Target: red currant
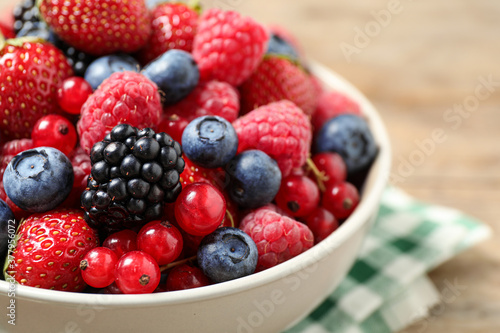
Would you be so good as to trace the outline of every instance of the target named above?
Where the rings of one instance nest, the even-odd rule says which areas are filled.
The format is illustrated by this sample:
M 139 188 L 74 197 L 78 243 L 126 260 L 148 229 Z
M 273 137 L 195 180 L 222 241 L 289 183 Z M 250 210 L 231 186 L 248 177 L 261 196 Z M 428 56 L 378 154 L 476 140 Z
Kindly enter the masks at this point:
M 58 90 L 58 94 L 57 98 L 59 106 L 65 111 L 71 114 L 80 114 L 81 108 L 87 99 L 93 92 L 92 88 L 87 81 L 80 77 L 69 77 L 63 81 L 61 86 Z
M 151 255 L 156 260 L 159 265 L 165 265 L 170 263 L 177 259 L 181 253 L 183 248 L 183 241 L 182 236 L 178 229 L 167 221 L 152 221 L 142 227 L 137 236 L 137 248 Z
M 113 283 L 108 286 L 107 287 L 103 289 L 103 293 L 106 294 L 123 294 L 123 293 L 118 287 L 114 281 Z
M 119 259 L 122 256 L 126 253 L 137 250 L 137 235 L 135 231 L 129 230 L 123 230 L 112 234 L 105 239 L 102 246 L 110 249 L 115 252 L 115 253 Z
M 80 263 L 80 267 L 83 279 L 89 286 L 96 288 L 103 288 L 108 286 L 113 283 L 115 279 L 114 274 L 116 264 L 118 259 L 115 253 L 110 249 L 103 247 L 98 247 L 91 250 L 85 255 Z
M 315 244 L 316 244 L 323 240 L 339 227 L 338 219 L 335 219 L 334 215 L 327 210 L 322 207 L 316 207 L 311 214 L 306 217 L 305 220 L 306 224 L 313 233 L 315 240 Z
M 37 147 L 46 146 L 56 148 L 68 156 L 73 150 L 77 141 L 77 134 L 74 126 L 68 119 L 62 116 L 54 114 L 50 114 L 39 119 L 34 126 L 31 134 L 34 146 Z
M 203 273 L 199 268 L 191 266 L 187 264 L 183 264 L 176 267 L 172 269 L 169 273 L 166 283 L 166 287 L 167 291 L 183 290 L 188 289 L 196 288 L 206 286 L 211 284 L 210 280 Z
M 153 257 L 146 253 L 141 251 L 133 251 L 125 254 L 117 261 L 115 272 L 115 280 L 116 284 L 121 291 L 126 294 L 143 294 L 152 293 L 159 284 L 161 275 L 160 269 Z
M 319 171 L 323 172 L 326 177 L 324 183 L 325 187 L 329 187 L 341 182 L 345 181 L 347 176 L 347 168 L 345 162 L 339 154 L 331 152 L 325 152 L 321 153 L 318 153 L 311 158 Z
M 343 182 L 335 185 L 327 187 L 322 199 L 322 206 L 326 209 L 330 211 L 336 218 L 340 220 L 345 219 L 352 213 L 357 206 L 359 202 L 359 194 L 356 188 L 351 184 L 347 182 Z
M 320 199 L 320 192 L 317 185 L 309 178 L 304 176 L 291 174 L 293 175 L 288 176 L 282 180 L 281 186 L 275 198 L 277 205 L 287 213 L 295 217 L 303 217 L 308 215 L 318 206 Z
M 185 118 L 176 114 L 169 114 L 164 116 L 158 127 L 158 131 L 168 133 L 176 142 L 181 142 L 182 134 L 184 130 L 189 123 L 189 121 Z
M 184 248 L 183 249 L 185 257 L 188 257 L 196 255 L 200 244 L 204 237 L 205 236 L 197 236 L 189 234 L 182 229 L 181 228 L 181 233 L 183 237 Z M 233 227 L 238 225 L 238 222 L 235 210 L 236 206 L 233 202 L 233 211 L 228 204 L 229 200 L 225 195 L 226 199 L 226 207 L 227 209 L 226 214 L 218 228 L 223 227 Z M 228 215 L 231 214 L 231 217 Z
M 203 236 L 209 234 L 217 229 L 223 220 L 226 212 L 226 202 L 224 196 L 217 188 L 210 184 L 204 183 L 193 183 L 185 187 L 178 197 L 175 203 L 175 213 L 176 221 L 183 230 L 192 235 L 199 236 Z

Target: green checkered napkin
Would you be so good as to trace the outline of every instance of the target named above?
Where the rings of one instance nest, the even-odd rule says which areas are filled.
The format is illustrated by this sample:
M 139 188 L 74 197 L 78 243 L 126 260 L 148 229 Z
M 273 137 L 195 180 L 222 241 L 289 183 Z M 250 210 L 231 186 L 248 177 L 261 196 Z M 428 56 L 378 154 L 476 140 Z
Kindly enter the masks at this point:
M 330 332 L 355 333 L 388 333 L 401 330 L 416 320 L 427 315 L 429 308 L 438 303 L 440 297 L 426 273 L 463 250 L 490 236 L 490 228 L 456 210 L 417 202 L 396 188 L 388 188 L 383 196 L 379 214 L 375 224 L 366 239 L 357 260 L 348 275 L 338 288 L 314 311 L 308 317 L 291 329 L 286 333 L 326 333 Z M 455 281 L 445 281 L 452 289 Z

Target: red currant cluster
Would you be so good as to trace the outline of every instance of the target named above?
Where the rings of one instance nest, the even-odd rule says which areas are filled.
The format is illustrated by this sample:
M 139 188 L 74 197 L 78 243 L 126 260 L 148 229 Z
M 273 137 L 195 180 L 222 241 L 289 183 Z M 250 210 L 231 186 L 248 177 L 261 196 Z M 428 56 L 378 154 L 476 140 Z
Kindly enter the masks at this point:
M 101 247 L 95 248 L 86 254 L 81 263 L 82 276 L 86 283 L 95 288 L 106 288 L 106 293 L 150 293 L 156 290 L 159 285 L 162 271 L 170 271 L 165 286 L 160 287 L 159 291 L 186 289 L 209 285 L 210 281 L 199 268 L 188 264 L 196 257 L 188 258 L 174 262 L 181 254 L 184 248 L 183 236 L 179 230 L 183 230 L 191 235 L 198 236 L 197 246 L 203 237 L 221 226 L 226 215 L 226 202 L 221 192 L 215 187 L 206 183 L 194 183 L 189 185 L 184 189 L 174 205 L 176 221 L 181 229 L 166 221 L 152 221 L 141 228 L 138 234 L 128 229 L 117 232 L 107 237 Z M 191 243 L 191 251 L 196 250 Z

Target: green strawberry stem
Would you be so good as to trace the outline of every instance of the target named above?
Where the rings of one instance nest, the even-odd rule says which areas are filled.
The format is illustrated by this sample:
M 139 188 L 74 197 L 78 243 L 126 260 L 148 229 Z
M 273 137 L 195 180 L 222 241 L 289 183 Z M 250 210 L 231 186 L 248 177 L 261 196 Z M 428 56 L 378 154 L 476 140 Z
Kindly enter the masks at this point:
M 24 43 L 28 42 L 31 43 L 40 43 L 47 42 L 43 39 L 38 37 L 32 36 L 27 36 L 9 39 L 5 40 L 2 35 L 2 37 L 0 40 L 0 50 L 2 50 L 5 46 L 10 45 L 17 47 L 22 47 Z
M 200 0 L 190 0 L 188 4 L 189 7 L 192 8 L 199 16 L 202 12 L 202 7 L 200 3 Z
M 298 59 L 294 59 L 286 55 L 281 54 L 269 53 L 271 54 L 266 54 L 263 56 L 263 60 L 274 58 L 283 59 L 288 61 L 300 69 L 304 72 L 309 74 L 306 68 L 302 65 Z
M 160 267 L 160 271 L 162 272 L 170 269 L 177 266 L 196 260 L 197 256 L 191 256 L 193 257 L 186 258 L 182 260 L 176 261 L 166 265 Z
M 321 192 L 325 192 L 326 188 L 324 182 L 328 180 L 328 178 L 323 171 L 320 171 L 316 166 L 310 157 L 309 156 L 306 163 L 309 170 L 312 171 L 316 179 L 318 187 L 319 188 Z

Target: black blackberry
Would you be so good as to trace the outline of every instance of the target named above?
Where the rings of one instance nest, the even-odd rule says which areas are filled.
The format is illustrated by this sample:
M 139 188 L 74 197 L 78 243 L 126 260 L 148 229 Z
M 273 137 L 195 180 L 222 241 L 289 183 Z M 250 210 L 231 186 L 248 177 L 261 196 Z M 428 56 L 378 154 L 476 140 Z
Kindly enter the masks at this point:
M 92 61 L 97 58 L 77 49 L 61 40 L 56 34 L 51 31 L 51 42 L 64 53 L 70 64 L 73 67 L 74 73 L 77 76 L 83 77 L 87 68 Z
M 24 0 L 15 6 L 13 10 L 14 22 L 14 31 L 17 36 L 23 28 L 26 30 L 30 30 L 36 23 L 40 22 L 39 11 L 36 5 L 36 0 Z
M 14 21 L 14 30 L 17 37 L 30 36 L 40 37 L 50 42 L 60 49 L 65 55 L 73 69 L 75 75 L 83 77 L 88 65 L 96 58 L 86 53 L 78 50 L 63 41 L 47 26 L 45 22 L 40 19 L 40 14 L 35 0 L 24 0 L 15 7 L 13 11 Z
M 93 147 L 90 154 L 92 169 L 88 180 L 87 189 L 82 193 L 81 202 L 85 212 L 85 217 L 90 226 L 99 230 L 114 231 L 139 226 L 149 221 L 161 218 L 164 204 L 168 202 L 174 202 L 182 189 L 179 179 L 185 165 L 180 144 L 173 140 L 167 133 L 157 133 L 148 128 L 140 130 L 130 125 L 121 124 L 116 126 L 104 140 L 96 143 Z

